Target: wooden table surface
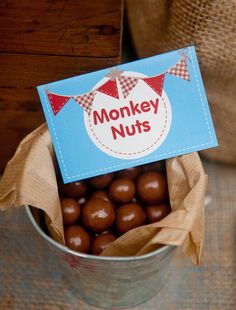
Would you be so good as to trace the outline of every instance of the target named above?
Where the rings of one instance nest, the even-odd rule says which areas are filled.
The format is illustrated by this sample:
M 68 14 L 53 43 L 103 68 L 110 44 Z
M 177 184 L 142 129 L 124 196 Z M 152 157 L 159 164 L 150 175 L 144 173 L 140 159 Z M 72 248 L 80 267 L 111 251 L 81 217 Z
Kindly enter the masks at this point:
M 231 310 L 236 309 L 236 178 L 236 168 L 219 165 L 214 163 L 203 162 L 209 176 L 208 195 L 208 202 L 206 206 L 206 236 L 201 265 L 197 267 L 184 257 L 179 249 L 172 263 L 170 276 L 168 281 L 160 293 L 146 303 L 131 309 L 138 310 L 175 310 L 192 309 Z M 0 309 L 6 310 L 10 309 L 21 310 L 35 309 L 42 310 L 46 309 L 55 310 L 93 310 L 98 309 L 86 304 L 74 297 L 62 280 L 61 275 L 54 264 L 54 259 L 48 251 L 45 242 L 37 237 L 23 210 L 13 210 L 12 212 L 2 213 L 0 215 Z

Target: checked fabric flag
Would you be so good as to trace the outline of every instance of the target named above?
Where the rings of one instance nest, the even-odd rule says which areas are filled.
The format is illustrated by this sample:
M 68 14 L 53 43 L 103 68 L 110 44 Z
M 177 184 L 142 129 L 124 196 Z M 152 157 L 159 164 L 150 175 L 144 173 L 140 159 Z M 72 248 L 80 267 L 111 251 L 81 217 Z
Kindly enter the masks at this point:
M 167 72 L 168 73 L 177 77 L 179 77 L 185 80 L 190 81 L 190 78 L 189 74 L 186 60 L 186 56 L 183 56 L 174 66 L 170 68 Z
M 132 77 L 119 75 L 117 78 L 121 87 L 122 93 L 125 99 L 127 97 L 136 85 L 138 83 L 139 79 L 139 78 Z
M 76 102 L 89 114 L 87 115 L 90 115 L 94 98 L 94 97 L 96 93 L 94 90 L 93 92 L 87 93 L 83 95 L 79 96 L 75 96 L 73 97 Z
M 182 56 L 177 63 L 170 68 L 166 71 L 156 76 L 148 77 L 143 78 L 123 75 L 121 75 L 125 72 L 117 68 L 111 68 L 109 72 L 105 75 L 108 79 L 107 81 L 96 89 L 88 93 L 76 96 L 69 96 L 52 93 L 47 90 L 45 90 L 52 109 L 55 116 L 72 97 L 88 114 L 90 116 L 94 99 L 95 94 L 99 92 L 115 98 L 120 99 L 117 85 L 118 86 L 117 82 L 119 82 L 120 88 L 124 98 L 125 98 L 129 95 L 140 80 L 144 82 L 156 92 L 160 97 L 162 94 L 164 84 L 165 74 L 168 73 L 174 76 L 179 77 L 187 81 L 190 81 L 190 77 L 187 64 L 187 57 L 186 52 L 183 51 L 179 54 Z

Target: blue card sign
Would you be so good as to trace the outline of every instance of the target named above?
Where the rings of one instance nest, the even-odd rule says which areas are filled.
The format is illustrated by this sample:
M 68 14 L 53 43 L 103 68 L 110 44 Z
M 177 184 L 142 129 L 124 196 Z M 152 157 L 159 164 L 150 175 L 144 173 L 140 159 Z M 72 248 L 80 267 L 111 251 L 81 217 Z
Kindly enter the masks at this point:
M 168 158 L 216 146 L 217 142 L 214 130 L 194 47 L 183 49 L 121 65 L 115 68 L 107 69 L 40 86 L 38 90 L 63 178 L 66 183 L 159 160 Z

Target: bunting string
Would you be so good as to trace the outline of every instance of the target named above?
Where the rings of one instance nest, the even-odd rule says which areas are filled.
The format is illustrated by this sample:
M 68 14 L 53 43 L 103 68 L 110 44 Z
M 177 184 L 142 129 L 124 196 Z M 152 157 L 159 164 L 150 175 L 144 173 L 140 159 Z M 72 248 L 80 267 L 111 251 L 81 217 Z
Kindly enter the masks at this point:
M 52 93 L 47 90 L 46 91 L 52 110 L 55 116 L 63 107 L 72 97 L 90 116 L 95 95 L 99 92 L 117 99 L 119 99 L 119 94 L 117 84 L 118 81 L 123 97 L 127 98 L 141 79 L 144 82 L 149 86 L 161 97 L 163 89 L 164 84 L 165 74 L 167 73 L 171 75 L 182 79 L 190 82 L 190 77 L 187 63 L 187 59 L 191 61 L 186 54 L 187 50 L 182 50 L 178 52 L 181 56 L 180 60 L 173 66 L 164 72 L 156 76 L 144 78 L 126 76 L 123 71 L 116 68 L 111 68 L 109 73 L 105 74 L 108 79 L 104 84 L 100 86 L 96 89 L 90 92 L 76 96 L 68 96 Z

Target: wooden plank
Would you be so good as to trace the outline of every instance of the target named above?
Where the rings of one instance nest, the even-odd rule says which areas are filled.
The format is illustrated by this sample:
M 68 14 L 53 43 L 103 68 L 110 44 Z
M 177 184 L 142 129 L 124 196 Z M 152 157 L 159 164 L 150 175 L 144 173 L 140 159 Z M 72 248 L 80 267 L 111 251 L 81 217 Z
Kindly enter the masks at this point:
M 120 63 L 122 28 L 123 0 L 102 0 L 98 1 L 70 0 L 51 0 L 31 1 L 1 0 L 0 5 L 0 14 L 1 18 L 0 25 L 0 64 L 1 68 L 0 81 L 0 144 L 5 147 L 0 147 L 0 172 L 12 155 L 17 145 L 24 136 L 45 121 L 35 87 L 41 84 L 112 66 Z
M 1 18 L 0 29 L 0 52 L 58 55 L 101 57 L 116 57 L 120 55 L 121 38 L 122 28 L 122 16 L 123 0 L 103 0 L 95 1 L 73 0 L 59 0 L 55 1 L 51 0 L 31 1 L 1 0 L 0 5 L 0 14 Z
M 0 55 L 0 66 L 1 70 L 0 79 L 0 94 L 1 110 L 3 106 L 7 109 L 14 107 L 20 102 L 25 105 L 27 105 L 36 100 L 36 91 L 35 87 L 39 85 L 58 80 L 70 77 L 89 72 L 118 64 L 120 61 L 120 57 L 110 58 L 97 58 L 77 57 L 59 56 L 12 54 L 4 54 L 6 53 Z
M 58 80 L 115 65 L 120 62 L 120 58 L 99 58 L 79 57 L 36 55 L 2 54 L 0 58 L 0 65 L 1 69 L 0 80 L 0 165 L 0 171 L 3 171 L 7 161 L 11 158 L 17 146 L 23 137 L 35 128 L 42 124 L 45 120 L 35 86 L 53 81 Z

